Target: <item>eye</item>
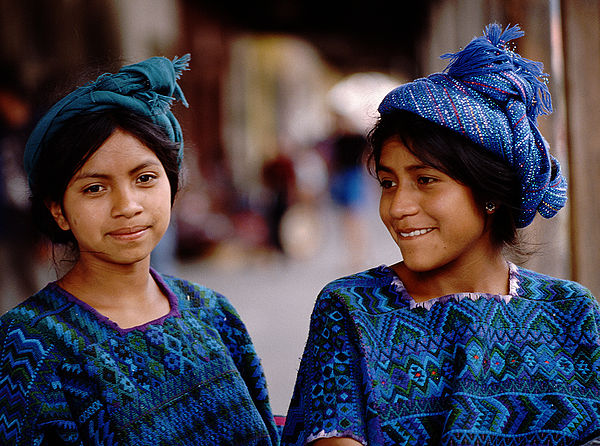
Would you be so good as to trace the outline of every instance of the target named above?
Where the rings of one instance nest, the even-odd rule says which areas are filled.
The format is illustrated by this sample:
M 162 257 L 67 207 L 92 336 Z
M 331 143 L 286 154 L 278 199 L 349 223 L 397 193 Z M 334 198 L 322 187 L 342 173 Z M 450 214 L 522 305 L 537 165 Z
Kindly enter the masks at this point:
M 143 184 L 148 184 L 154 181 L 157 177 L 157 175 L 149 173 L 146 173 L 139 176 L 138 175 L 137 182 Z
M 86 194 L 96 194 L 101 192 L 105 189 L 104 188 L 102 185 L 98 184 L 95 184 L 88 186 L 82 190 Z
M 389 189 L 395 186 L 396 184 L 396 182 L 389 179 L 381 179 L 380 178 L 379 183 L 382 189 Z
M 417 178 L 417 180 L 418 184 L 423 185 L 429 185 L 437 181 L 437 179 L 432 177 L 425 176 L 421 176 Z

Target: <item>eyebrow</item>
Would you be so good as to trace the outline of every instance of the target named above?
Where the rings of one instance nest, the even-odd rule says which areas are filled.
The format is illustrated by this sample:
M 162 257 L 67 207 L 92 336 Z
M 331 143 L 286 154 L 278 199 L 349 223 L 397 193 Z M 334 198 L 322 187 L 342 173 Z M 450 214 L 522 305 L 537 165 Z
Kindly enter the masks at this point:
M 408 172 L 423 170 L 427 169 L 431 169 L 438 170 L 433 167 L 429 165 L 425 164 L 415 164 L 407 167 Z M 383 172 L 390 173 L 392 174 L 396 172 L 390 167 L 383 165 L 380 164 L 376 171 L 376 173 Z
M 84 179 L 109 179 L 112 175 L 106 173 L 90 171 L 89 172 L 83 171 L 74 176 L 72 180 L 73 182 Z M 135 173 L 148 167 L 160 166 L 162 164 L 158 161 L 148 160 L 141 163 L 129 171 L 128 174 L 131 175 L 135 174 Z

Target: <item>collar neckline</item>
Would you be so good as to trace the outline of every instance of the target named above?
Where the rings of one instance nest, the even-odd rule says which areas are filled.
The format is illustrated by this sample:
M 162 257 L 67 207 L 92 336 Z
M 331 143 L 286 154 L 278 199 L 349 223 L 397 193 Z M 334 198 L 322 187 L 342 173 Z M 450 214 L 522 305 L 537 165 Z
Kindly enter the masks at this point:
M 443 303 L 453 299 L 459 301 L 466 299 L 476 300 L 483 297 L 493 299 L 507 303 L 518 296 L 519 280 L 518 268 L 513 262 L 507 262 L 509 269 L 509 294 L 496 294 L 477 292 L 467 292 L 450 294 L 437 297 L 421 302 L 416 302 L 406 289 L 405 285 L 393 269 L 387 265 L 382 265 L 381 268 L 385 270 L 392 276 L 392 280 L 391 284 L 396 290 L 400 292 L 404 299 L 409 303 L 410 309 L 417 308 L 424 308 L 428 310 L 436 303 Z
M 69 301 L 81 307 L 85 310 L 93 314 L 96 319 L 103 324 L 108 326 L 122 335 L 126 334 L 133 331 L 146 331 L 152 325 L 162 325 L 167 318 L 172 317 L 179 317 L 181 314 L 179 308 L 178 298 L 175 294 L 169 287 L 162 276 L 155 270 L 151 266 L 150 273 L 162 292 L 167 298 L 169 302 L 170 308 L 169 312 L 158 318 L 136 326 L 126 328 L 122 328 L 115 322 L 95 309 L 91 306 L 62 288 L 56 281 L 50 283 L 50 286 L 60 293 Z

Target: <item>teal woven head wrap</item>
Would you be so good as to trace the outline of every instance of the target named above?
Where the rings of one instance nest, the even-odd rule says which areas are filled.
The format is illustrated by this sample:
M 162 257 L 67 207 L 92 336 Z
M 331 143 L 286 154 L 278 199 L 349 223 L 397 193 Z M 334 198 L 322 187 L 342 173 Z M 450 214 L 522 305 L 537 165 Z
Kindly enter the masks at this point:
M 537 128 L 537 116 L 552 112 L 551 100 L 541 63 L 525 59 L 507 47 L 507 42 L 524 35 L 518 26 L 509 27 L 503 31 L 499 25 L 491 24 L 486 28 L 483 36 L 475 38 L 462 50 L 456 53 L 441 56 L 452 60 L 445 71 L 400 86 L 390 92 L 383 100 L 378 109 L 382 117 L 396 110 L 406 110 L 462 134 L 504 160 L 518 173 L 521 186 L 521 207 L 516 220 L 517 227 L 524 227 L 530 224 L 537 212 L 547 218 L 554 216 L 567 202 L 567 183 L 561 172 L 559 163 L 549 152 L 549 146 Z
M 177 82 L 183 70 L 188 69 L 190 55 L 188 54 L 180 58 L 169 59 L 162 57 L 153 57 L 141 62 L 123 67 L 115 74 L 107 73 L 100 76 L 96 80 L 78 88 L 56 103 L 40 120 L 31 134 L 25 148 L 24 165 L 31 186 L 36 165 L 44 145 L 66 121 L 77 115 L 110 109 L 125 108 L 146 117 L 165 130 L 170 139 L 179 145 L 178 159 L 181 164 L 183 153 L 183 139 L 180 125 L 171 111 L 172 102 L 179 99 L 187 108 L 188 104 Z

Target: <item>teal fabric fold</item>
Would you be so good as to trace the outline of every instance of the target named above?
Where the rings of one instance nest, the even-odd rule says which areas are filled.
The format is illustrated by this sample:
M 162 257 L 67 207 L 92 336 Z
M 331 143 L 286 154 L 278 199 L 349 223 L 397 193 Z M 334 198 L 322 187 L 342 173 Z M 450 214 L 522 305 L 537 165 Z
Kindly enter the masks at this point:
M 92 82 L 78 88 L 53 105 L 50 109 L 40 120 L 29 137 L 25 150 L 24 164 L 30 186 L 34 180 L 35 167 L 45 144 L 50 140 L 66 121 L 77 115 L 110 109 L 125 108 L 146 117 L 165 130 L 171 140 L 179 144 L 178 160 L 181 164 L 183 156 L 183 138 L 180 124 L 171 111 L 172 104 L 179 100 L 185 107 L 189 106 L 182 91 L 177 82 L 183 71 L 188 69 L 191 56 L 187 54 L 179 58 L 152 57 L 141 62 L 123 67 L 115 74 L 105 73 Z

